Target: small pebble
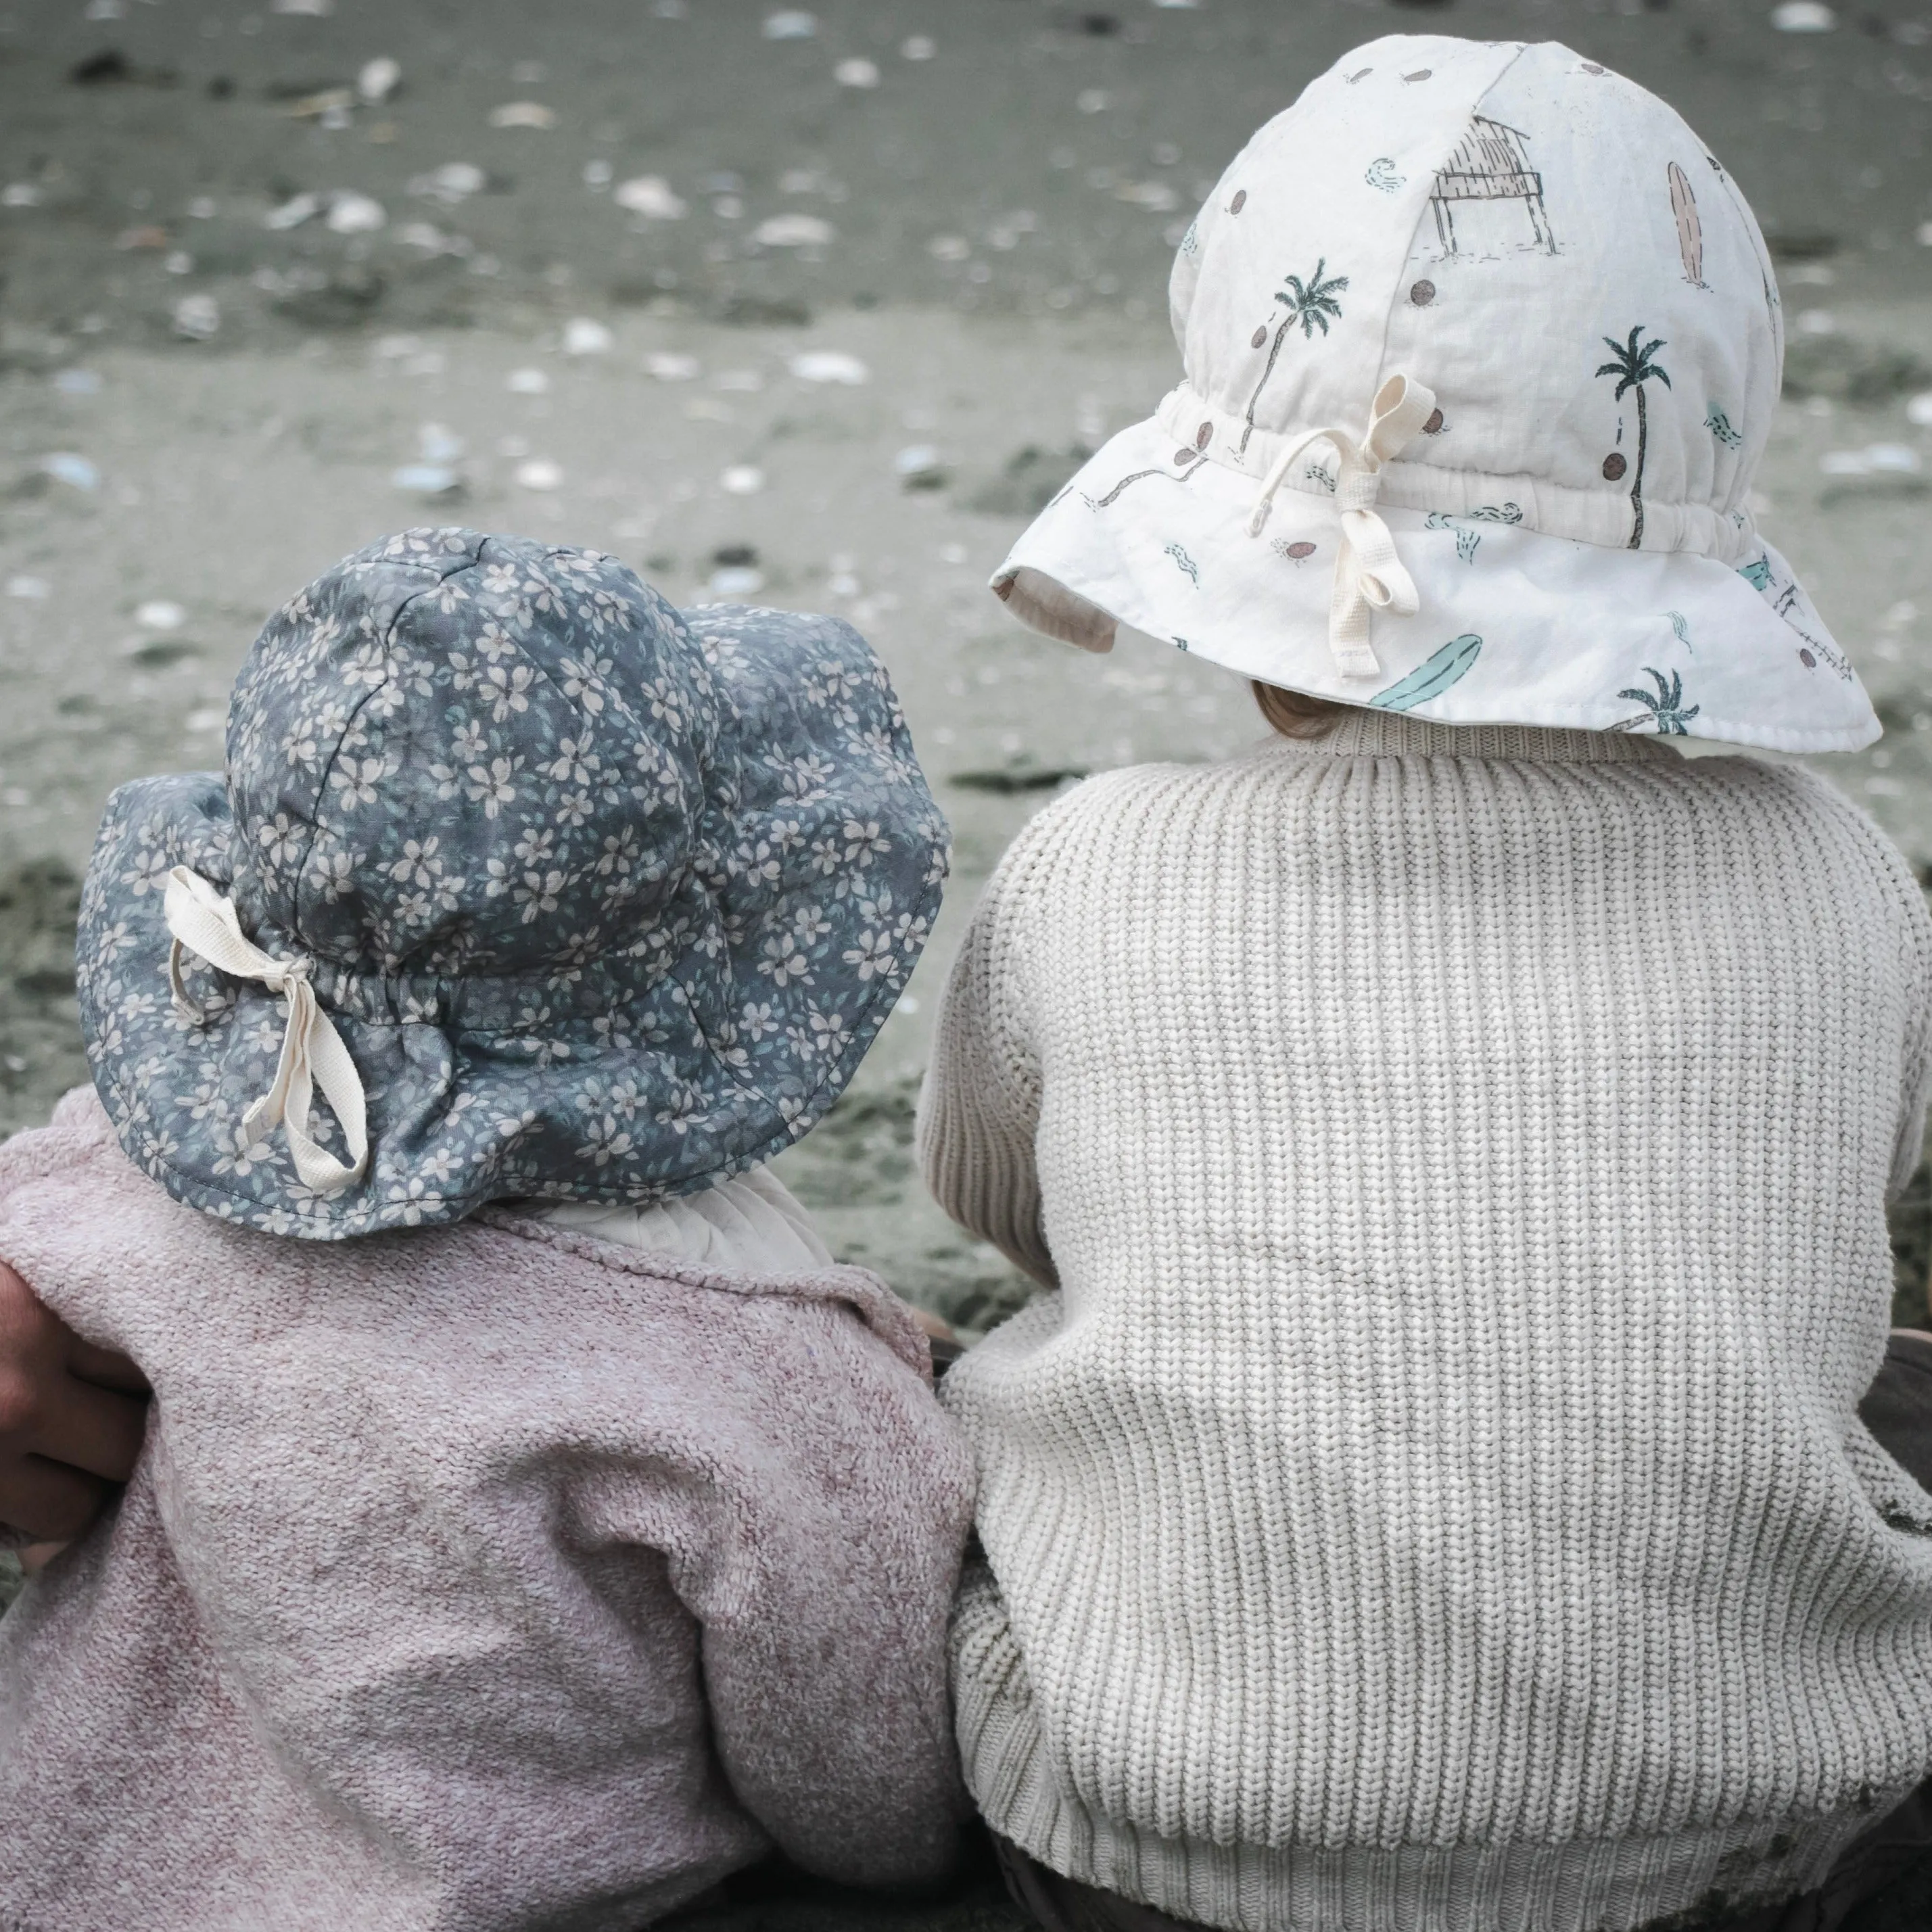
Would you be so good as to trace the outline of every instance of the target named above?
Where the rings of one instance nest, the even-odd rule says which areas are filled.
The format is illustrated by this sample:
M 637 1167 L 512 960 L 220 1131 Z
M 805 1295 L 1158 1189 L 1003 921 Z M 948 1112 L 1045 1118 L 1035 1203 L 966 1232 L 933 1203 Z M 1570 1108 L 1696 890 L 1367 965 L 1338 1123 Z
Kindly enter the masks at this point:
M 561 466 L 552 460 L 532 458 L 519 464 L 514 473 L 514 481 L 522 488 L 538 491 L 550 491 L 560 487 L 564 479 Z
M 331 232 L 344 235 L 374 232 L 386 225 L 387 214 L 381 204 L 371 197 L 356 191 L 340 191 L 332 196 L 326 224 Z
M 681 220 L 687 212 L 687 204 L 672 190 L 662 176 L 648 175 L 632 178 L 621 183 L 614 190 L 613 198 L 617 205 L 648 220 Z
M 5 588 L 8 597 L 21 599 L 44 600 L 50 595 L 51 585 L 46 578 L 30 574 L 15 574 L 7 580 Z
M 936 43 L 926 35 L 913 35 L 902 42 L 900 49 L 902 57 L 909 62 L 920 62 L 932 60 L 937 52 Z
M 874 62 L 862 57 L 841 60 L 834 68 L 834 80 L 840 86 L 857 89 L 876 88 L 880 83 L 880 71 Z
M 789 364 L 790 373 L 799 380 L 816 384 L 862 385 L 868 382 L 870 373 L 866 364 L 855 356 L 836 350 L 808 351 L 794 357 Z
M 398 62 L 391 57 L 381 56 L 367 62 L 358 74 L 356 91 L 364 103 L 374 106 L 386 100 L 400 81 L 400 69 Z
M 472 164 L 459 161 L 446 164 L 410 182 L 410 194 L 430 196 L 453 206 L 482 191 L 488 182 L 484 170 Z
M 782 10 L 767 16 L 763 25 L 764 38 L 775 40 L 803 40 L 814 38 L 818 26 L 814 15 L 802 10 Z
M 801 214 L 787 214 L 772 217 L 760 223 L 754 232 L 754 239 L 764 246 L 776 248 L 806 247 L 826 244 L 835 239 L 836 232 L 832 225 L 819 217 Z
M 424 463 L 403 466 L 393 471 L 391 481 L 395 488 L 412 494 L 436 496 L 454 490 L 460 480 L 455 470 L 446 465 Z
M 186 620 L 187 614 L 183 606 L 171 601 L 159 599 L 142 602 L 134 613 L 136 623 L 145 629 L 165 632 L 178 629 Z
M 580 316 L 570 319 L 565 325 L 562 338 L 562 352 L 574 357 L 608 352 L 614 340 L 610 329 L 602 322 L 590 317 Z
M 755 568 L 746 566 L 731 566 L 716 570 L 709 580 L 707 587 L 712 594 L 724 598 L 740 598 L 754 594 L 763 587 L 764 580 L 762 573 Z
M 1817 0 L 1784 0 L 1784 3 L 1774 8 L 1770 16 L 1771 24 L 1775 31 L 1796 34 L 1830 32 L 1838 25 L 1835 10 Z
M 489 125 L 499 129 L 519 128 L 532 130 L 548 130 L 556 124 L 555 111 L 544 104 L 525 100 L 504 103 L 490 111 Z
M 103 386 L 101 376 L 96 371 L 83 368 L 68 368 L 58 372 L 53 380 L 55 387 L 60 393 L 74 396 L 87 396 L 99 394 Z
M 44 458 L 40 466 L 44 472 L 56 480 L 81 490 L 91 492 L 98 488 L 101 479 L 97 466 L 83 457 L 71 452 L 56 452 Z
M 748 495 L 758 493 L 764 488 L 766 481 L 764 472 L 754 465 L 735 465 L 726 469 L 719 478 L 719 486 L 729 494 Z
M 694 380 L 700 374 L 700 366 L 697 358 L 687 354 L 658 351 L 646 356 L 644 362 L 646 371 L 656 380 L 664 382 L 682 382 Z
M 201 292 L 184 296 L 174 306 L 172 320 L 175 333 L 188 340 L 205 340 L 212 338 L 219 330 L 220 319 L 220 308 L 214 296 Z
M 550 386 L 550 377 L 546 371 L 539 368 L 526 367 L 512 370 L 506 380 L 506 387 L 512 393 L 529 395 L 540 395 L 548 392 Z
M 264 218 L 264 226 L 272 230 L 285 230 L 300 226 L 320 212 L 323 205 L 323 197 L 312 193 L 301 193 L 277 206 Z

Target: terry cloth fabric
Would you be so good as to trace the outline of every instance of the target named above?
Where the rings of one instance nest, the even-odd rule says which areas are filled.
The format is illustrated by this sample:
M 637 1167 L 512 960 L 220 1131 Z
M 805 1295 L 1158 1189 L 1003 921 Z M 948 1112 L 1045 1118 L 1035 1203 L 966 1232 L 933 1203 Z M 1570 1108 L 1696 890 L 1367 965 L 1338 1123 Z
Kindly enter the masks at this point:
M 1863 688 L 1783 557 L 1755 529 L 1750 491 L 1780 393 L 1784 333 L 1774 274 L 1752 213 L 1728 173 L 1676 112 L 1640 87 L 1560 46 L 1392 35 L 1349 52 L 1258 132 L 1231 164 L 1179 247 L 1170 292 L 1184 376 L 1150 418 L 1108 441 L 1024 534 L 992 580 L 1012 613 L 1049 635 L 1106 650 L 1119 621 L 1273 685 L 1454 722 L 1509 722 L 1712 737 L 1801 752 L 1854 748 L 1880 732 Z
M 968 1456 L 928 1390 L 923 1343 L 910 1312 L 874 1277 L 848 1268 L 760 1278 L 623 1250 L 496 1208 L 462 1224 L 329 1247 L 274 1239 L 189 1210 L 129 1166 L 91 1094 L 0 1150 L 0 1253 L 80 1333 L 138 1359 L 156 1390 L 148 1444 L 120 1507 L 29 1585 L 0 1628 L 0 1923 L 24 1932 L 136 1926 L 150 1932 L 494 1932 L 543 1926 L 628 1932 L 777 1846 L 810 1871 L 861 1885 L 927 1880 L 946 1868 L 962 1804 L 946 1714 L 944 1634 L 971 1502 Z
M 952 1643 L 956 1713 L 969 1786 L 994 1829 L 1064 1875 L 1239 1932 L 1621 1932 L 1721 1892 L 1739 1904 L 1814 1886 L 1846 1842 L 1932 1768 L 1932 1498 L 1876 1446 L 1857 1412 L 1886 1352 L 1893 1273 L 1884 1206 L 1914 1168 L 1932 1063 L 1932 926 L 1907 863 L 1863 816 L 1812 775 L 1739 758 L 1686 760 L 1650 738 L 1463 728 L 1360 711 L 1315 746 L 1286 742 L 1214 768 L 1129 768 L 1090 781 L 1030 822 L 985 892 L 946 992 L 919 1130 L 925 1173 L 946 1210 L 1054 1290 L 965 1354 L 943 1386 L 980 1468 L 977 1527 L 991 1569 L 962 1593 Z
M 691 1190 L 768 1160 L 820 1119 L 852 1076 L 921 951 L 938 903 L 948 844 L 885 670 L 852 628 L 836 619 L 720 606 L 680 614 L 614 558 L 523 539 L 431 529 L 390 537 L 339 563 L 270 620 L 238 677 L 230 712 L 226 773 L 147 778 L 110 799 L 82 893 L 77 960 L 82 1018 L 96 1085 L 132 1160 L 191 1205 L 274 1233 L 327 1239 L 458 1220 L 486 1200 L 513 1197 L 644 1204 Z M 344 1098 L 368 1115 L 366 1165 Z M 310 1118 L 308 1068 L 326 1102 Z

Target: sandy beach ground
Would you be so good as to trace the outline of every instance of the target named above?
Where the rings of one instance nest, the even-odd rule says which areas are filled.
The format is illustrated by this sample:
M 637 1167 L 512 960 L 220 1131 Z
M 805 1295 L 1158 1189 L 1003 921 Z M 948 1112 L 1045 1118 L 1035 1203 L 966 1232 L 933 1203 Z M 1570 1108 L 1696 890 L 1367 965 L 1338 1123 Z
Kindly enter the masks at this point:
M 1671 99 L 1747 190 L 1773 244 L 1793 347 L 1759 512 L 1865 676 L 1888 728 L 1876 748 L 1819 763 L 1932 868 L 1932 5 L 1909 0 L 1809 9 L 1810 32 L 1753 0 L 1381 0 L 814 1 L 808 12 L 735 0 L 0 0 L 0 1132 L 33 1124 L 83 1072 L 71 1002 L 72 886 L 108 789 L 137 772 L 218 765 L 226 686 L 266 613 L 340 554 L 394 528 L 448 522 L 578 542 L 618 554 L 676 601 L 752 601 L 841 612 L 888 661 L 957 841 L 952 886 L 936 941 L 845 1102 L 782 1166 L 842 1251 L 974 1330 L 1015 1304 L 1015 1276 L 924 1201 L 909 1160 L 911 1102 L 945 969 L 980 882 L 1018 824 L 1073 776 L 1130 760 L 1217 758 L 1260 736 L 1246 688 L 1214 668 L 1135 636 L 1096 662 L 1022 632 L 982 586 L 1025 519 L 1088 449 L 1145 412 L 1179 372 L 1165 316 L 1167 267 L 1185 222 L 1248 133 L 1348 46 L 1391 31 L 1559 39 Z M 1923 1185 L 1901 1217 L 1901 1307 L 1922 1310 L 1932 1198 Z

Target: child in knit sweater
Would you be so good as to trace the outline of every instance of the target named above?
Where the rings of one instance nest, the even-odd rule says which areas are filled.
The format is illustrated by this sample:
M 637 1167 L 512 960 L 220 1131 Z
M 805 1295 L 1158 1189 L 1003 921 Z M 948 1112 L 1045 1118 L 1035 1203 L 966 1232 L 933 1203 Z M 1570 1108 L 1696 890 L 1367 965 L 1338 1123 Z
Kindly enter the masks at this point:
M 1206 1925 L 1233 1932 L 1619 1932 L 1695 1923 L 1817 1932 L 1932 1840 L 1932 1343 L 1888 1336 L 1888 1202 L 1915 1169 L 1932 1064 L 1932 926 L 1909 865 L 1860 812 L 1796 764 L 1681 754 L 1693 736 L 1798 752 L 1854 748 L 1880 728 L 1850 668 L 1749 508 L 1778 390 L 1781 321 L 1762 237 L 1724 170 L 1662 102 L 1564 48 L 1393 37 L 1351 52 L 1236 157 L 1180 248 L 1172 296 L 1186 374 L 1151 420 L 1105 446 L 1019 541 L 993 587 L 1036 628 L 1102 650 L 1123 621 L 1260 682 L 1275 739 L 1225 764 L 1116 770 L 1081 785 L 1024 828 L 981 898 L 946 993 L 919 1128 L 929 1185 L 1046 1291 L 956 1366 L 944 1392 L 979 1462 L 980 1541 L 953 1621 L 953 1690 L 965 1774 L 1022 1903 L 1050 1932 Z
M 31 1932 L 102 1926 L 217 1932 L 637 1927 L 776 1847 L 808 1870 L 860 1884 L 926 1881 L 947 1869 L 960 1804 L 946 1719 L 944 1631 L 970 1504 L 968 1460 L 931 1396 L 928 1349 L 912 1313 L 871 1275 L 839 1266 L 764 1162 L 821 1116 L 890 1010 L 936 910 L 946 842 L 883 669 L 850 628 L 829 620 L 718 608 L 680 614 L 610 558 L 519 539 L 411 531 L 346 560 L 273 617 L 243 668 L 230 710 L 228 770 L 128 784 L 110 802 L 82 896 L 79 986 L 94 1084 L 0 1150 L 0 1308 L 50 1388 L 16 1531 L 64 1535 L 128 1452 L 139 1378 L 154 1390 L 146 1444 L 118 1505 L 44 1568 L 0 1626 L 0 1923 Z

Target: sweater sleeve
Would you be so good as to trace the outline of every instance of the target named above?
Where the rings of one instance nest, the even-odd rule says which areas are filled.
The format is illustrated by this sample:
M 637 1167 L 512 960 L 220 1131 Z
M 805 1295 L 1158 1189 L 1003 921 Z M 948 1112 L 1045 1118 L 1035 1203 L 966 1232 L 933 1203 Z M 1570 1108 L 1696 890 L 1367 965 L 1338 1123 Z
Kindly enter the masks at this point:
M 718 1756 L 740 1802 L 788 1856 L 808 1871 L 849 1885 L 926 1884 L 944 1876 L 957 1856 L 959 1827 L 971 1810 L 962 1785 L 948 1715 L 945 1631 L 974 1498 L 972 1463 L 962 1437 L 932 1397 L 928 1382 L 844 1313 L 801 1310 L 767 1329 L 757 1425 L 738 1434 L 739 1475 L 728 1498 L 702 1481 L 692 1486 L 694 1535 L 672 1559 L 676 1586 L 702 1625 L 703 1671 Z M 924 1355 L 924 1343 L 904 1319 L 904 1351 Z
M 1058 1282 L 1043 1228 L 1034 1144 L 1041 1097 L 1039 1063 L 1030 1039 L 1026 1006 L 1025 928 L 1044 836 L 1056 814 L 1051 807 L 1024 827 L 985 887 L 949 980 L 935 1028 L 932 1058 L 921 1092 L 917 1126 L 918 1154 L 926 1184 L 949 1216 L 1000 1250 L 1032 1279 L 1051 1289 Z
M 1886 1196 L 1888 1206 L 1898 1200 L 1916 1172 L 1922 1156 L 1928 1097 L 1932 1097 L 1932 914 L 1928 914 L 1916 880 L 1908 874 L 1902 883 L 1910 896 L 1908 960 L 1912 1004 L 1908 1028 L 1900 1117 L 1898 1121 Z

